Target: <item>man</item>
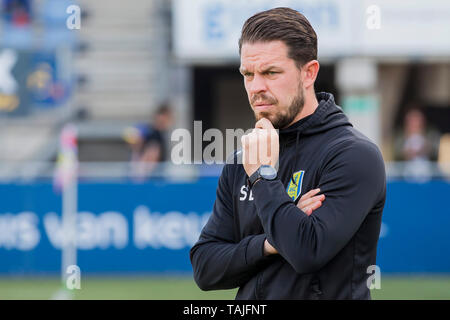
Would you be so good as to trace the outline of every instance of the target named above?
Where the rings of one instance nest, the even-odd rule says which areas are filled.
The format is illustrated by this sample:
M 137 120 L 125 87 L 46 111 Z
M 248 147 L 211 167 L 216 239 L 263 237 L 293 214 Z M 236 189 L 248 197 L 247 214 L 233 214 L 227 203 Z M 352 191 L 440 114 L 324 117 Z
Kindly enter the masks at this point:
M 132 165 L 132 173 L 133 177 L 140 179 L 148 177 L 156 168 L 159 162 L 167 161 L 166 140 L 165 136 L 167 131 L 173 124 L 173 113 L 168 104 L 165 103 L 160 105 L 154 115 L 152 123 L 141 123 L 128 128 L 124 131 L 124 139 L 130 146 L 131 152 L 131 156 L 130 160 Z
M 286 8 L 277 8 L 256 14 L 245 22 L 239 43 L 241 60 L 240 68 L 249 100 L 257 121 L 253 132 L 243 137 L 242 151 L 235 154 L 235 162 L 242 158 L 242 164 L 226 164 L 220 177 L 213 212 L 190 254 L 195 280 L 202 290 L 239 288 L 236 299 L 370 299 L 368 266 L 376 264 L 376 252 L 386 188 L 384 163 L 378 148 L 351 125 L 331 94 L 314 92 L 314 83 L 319 69 L 316 34 L 306 18 L 296 11 Z M 268 151 L 267 157 L 258 156 L 256 161 L 251 161 L 257 146 Z M 316 206 L 308 207 L 298 198 L 307 190 L 313 190 L 305 197 Z M 279 128 L 279 140 L 273 131 Z M 323 198 L 316 195 L 319 187 Z

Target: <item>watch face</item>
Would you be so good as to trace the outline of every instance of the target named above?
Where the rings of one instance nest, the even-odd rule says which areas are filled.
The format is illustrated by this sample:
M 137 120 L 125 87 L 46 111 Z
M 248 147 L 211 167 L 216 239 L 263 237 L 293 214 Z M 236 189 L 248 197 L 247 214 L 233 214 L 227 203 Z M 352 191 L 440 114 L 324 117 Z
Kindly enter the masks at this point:
M 264 165 L 260 167 L 260 174 L 263 178 L 268 180 L 272 180 L 276 178 L 277 174 L 276 170 L 272 167 L 268 165 Z

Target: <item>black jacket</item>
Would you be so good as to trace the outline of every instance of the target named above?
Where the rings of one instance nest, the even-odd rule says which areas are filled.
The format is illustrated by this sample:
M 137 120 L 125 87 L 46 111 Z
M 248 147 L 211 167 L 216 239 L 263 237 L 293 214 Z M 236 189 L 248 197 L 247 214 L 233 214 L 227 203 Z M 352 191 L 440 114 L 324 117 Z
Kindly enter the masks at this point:
M 198 241 L 191 249 L 190 255 L 196 283 L 203 290 L 227 289 L 239 287 L 236 299 L 371 299 L 367 281 L 371 273 L 367 271 L 368 266 L 376 264 L 376 252 L 386 191 L 386 184 L 384 163 L 379 149 L 351 125 L 331 94 L 317 93 L 319 105 L 313 114 L 280 131 L 280 152 L 278 178 L 273 181 L 262 180 L 256 183 L 250 193 L 246 186 L 246 175 L 242 164 L 226 164 L 220 177 L 213 212 L 202 231 Z M 319 188 L 326 198 L 322 205 L 309 216 L 295 206 L 300 196 L 314 188 Z M 263 245 L 266 238 L 280 254 L 264 257 Z M 235 155 L 235 162 L 240 154 L 239 150 Z

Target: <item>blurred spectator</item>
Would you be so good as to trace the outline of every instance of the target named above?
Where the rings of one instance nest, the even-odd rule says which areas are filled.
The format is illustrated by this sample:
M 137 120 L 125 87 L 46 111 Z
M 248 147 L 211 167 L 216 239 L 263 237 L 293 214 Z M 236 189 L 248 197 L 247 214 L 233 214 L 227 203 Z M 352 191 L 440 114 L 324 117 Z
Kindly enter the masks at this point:
M 131 151 L 131 155 L 130 159 L 131 163 L 131 168 L 133 177 L 142 178 L 149 176 L 159 162 L 168 161 L 167 142 L 167 133 L 173 122 L 173 113 L 171 109 L 167 104 L 164 104 L 159 107 L 154 116 L 151 123 L 141 123 L 126 129 L 124 133 L 124 139 L 129 144 Z
M 30 0 L 3 0 L 3 5 L 4 19 L 15 27 L 19 27 L 29 25 L 31 19 Z
M 406 161 L 404 175 L 415 178 L 426 178 L 430 176 L 432 170 L 429 161 L 436 161 L 439 148 L 439 134 L 436 130 L 429 127 L 427 125 L 425 116 L 419 108 L 415 107 L 408 110 L 405 116 L 403 131 L 397 138 L 395 146 L 395 156 L 397 161 Z
M 404 121 L 403 133 L 399 135 L 396 144 L 396 158 L 400 161 L 412 161 L 418 159 L 436 161 L 439 145 L 439 134 L 435 129 L 428 128 L 424 114 L 417 108 L 413 108 L 408 111 L 405 116 Z

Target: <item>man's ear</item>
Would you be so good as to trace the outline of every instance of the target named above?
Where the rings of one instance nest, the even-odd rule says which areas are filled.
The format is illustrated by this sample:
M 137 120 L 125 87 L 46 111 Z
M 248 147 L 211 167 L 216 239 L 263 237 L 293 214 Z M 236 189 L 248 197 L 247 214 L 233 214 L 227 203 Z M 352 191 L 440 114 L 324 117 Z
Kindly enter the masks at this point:
M 320 66 L 318 61 L 316 60 L 311 60 L 302 67 L 302 80 L 303 86 L 306 90 L 307 89 L 315 84 L 314 83 L 317 77 Z

